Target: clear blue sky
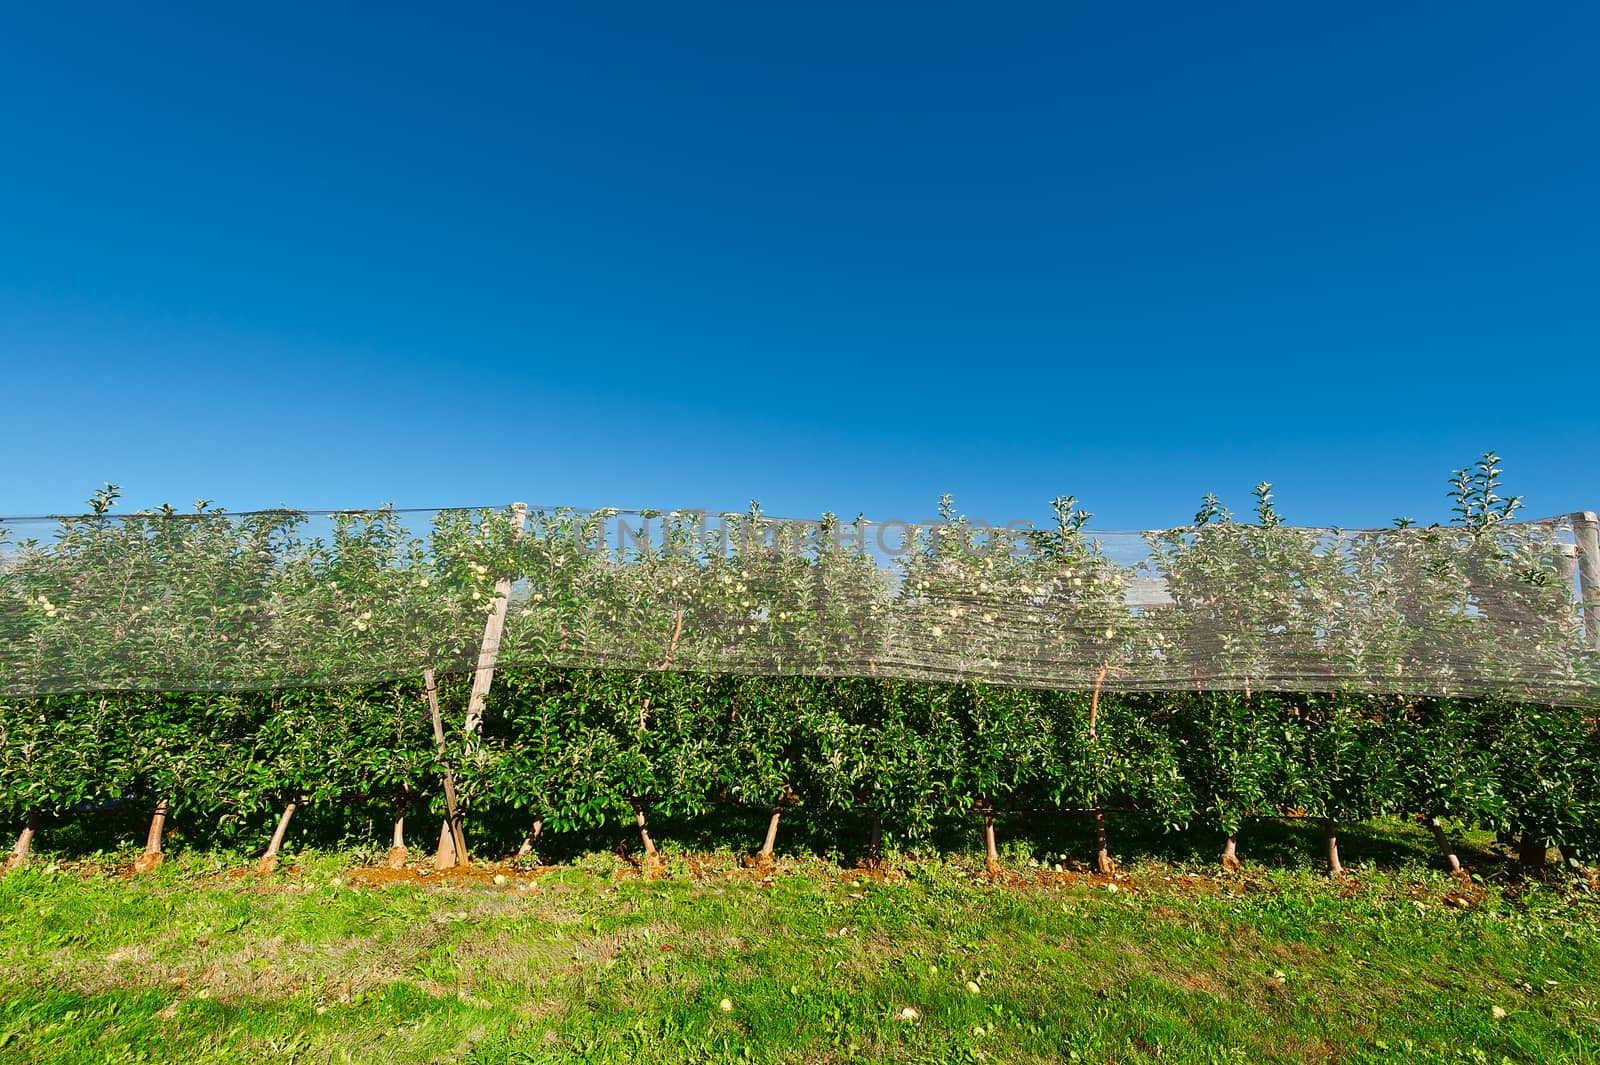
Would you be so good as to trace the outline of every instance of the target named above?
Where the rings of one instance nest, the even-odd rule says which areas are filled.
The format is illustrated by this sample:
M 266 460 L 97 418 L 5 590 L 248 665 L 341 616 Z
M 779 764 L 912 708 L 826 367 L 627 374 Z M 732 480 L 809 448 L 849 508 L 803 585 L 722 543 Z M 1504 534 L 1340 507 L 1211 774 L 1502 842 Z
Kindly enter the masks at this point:
M 775 514 L 926 518 L 943 490 L 974 516 L 1047 520 L 1051 495 L 1076 493 L 1105 529 L 1181 525 L 1209 489 L 1242 512 L 1256 480 L 1273 480 L 1287 519 L 1302 524 L 1384 525 L 1397 514 L 1446 521 L 1448 471 L 1495 447 L 1533 515 L 1600 506 L 1600 8 L 1593 5 L 847 5 L 521 5 L 496 8 L 294 5 L 7 5 L 0 24 L 0 514 L 76 510 L 101 480 L 124 483 L 131 508 L 208 496 L 231 508 L 504 503 L 741 507 L 754 496 Z

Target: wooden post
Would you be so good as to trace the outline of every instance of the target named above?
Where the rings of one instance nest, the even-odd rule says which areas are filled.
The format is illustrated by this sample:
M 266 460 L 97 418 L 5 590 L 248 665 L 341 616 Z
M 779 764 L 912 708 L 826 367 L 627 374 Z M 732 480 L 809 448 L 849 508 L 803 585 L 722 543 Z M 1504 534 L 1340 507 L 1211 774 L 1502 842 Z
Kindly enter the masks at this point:
M 473 685 L 468 704 L 465 727 L 469 740 L 480 731 L 487 695 L 491 686 L 498 656 L 512 583 L 511 575 L 503 575 L 497 579 L 494 591 L 493 609 L 487 618 Z M 519 539 L 526 525 L 527 505 L 519 502 L 512 505 L 514 540 Z
M 1439 817 L 1435 816 L 1428 816 L 1425 820 L 1441 853 L 1444 857 L 1452 875 L 1460 875 L 1463 871 L 1459 858 L 1449 841 Z
M 1600 651 L 1600 521 L 1595 512 L 1581 512 L 1572 515 L 1578 558 L 1578 582 L 1586 635 L 1591 646 Z
M 1557 554 L 1556 558 L 1559 581 L 1575 601 L 1582 602 L 1575 588 L 1578 563 L 1578 550 L 1576 545 L 1556 544 Z

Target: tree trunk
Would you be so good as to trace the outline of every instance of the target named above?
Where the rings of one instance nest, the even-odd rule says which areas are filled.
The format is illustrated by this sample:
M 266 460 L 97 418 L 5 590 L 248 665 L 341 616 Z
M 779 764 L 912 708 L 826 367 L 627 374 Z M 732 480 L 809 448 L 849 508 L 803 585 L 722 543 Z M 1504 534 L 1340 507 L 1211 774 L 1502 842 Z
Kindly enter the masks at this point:
M 534 847 L 542 834 L 542 818 L 535 820 L 519 848 L 516 858 L 527 858 L 533 851 Z
M 291 800 L 286 805 L 276 827 L 266 852 L 258 863 L 257 872 L 262 875 L 271 874 L 278 866 L 278 855 L 291 818 L 298 804 Z
M 387 857 L 386 866 L 393 871 L 403 869 L 409 858 L 409 850 L 406 843 L 404 826 L 405 818 L 413 802 L 413 795 L 408 784 L 402 782 L 398 806 L 394 820 L 391 847 Z
M 646 877 L 651 878 L 665 876 L 665 869 L 648 831 L 644 806 L 636 797 L 632 802 L 643 847 L 643 872 Z
M 394 818 L 392 844 L 388 854 L 387 867 L 392 870 L 403 869 L 409 856 L 404 834 L 405 807 Z
M 1546 867 L 1547 848 L 1546 841 L 1533 832 L 1524 830 L 1521 837 L 1519 852 L 1519 861 L 1525 873 L 1530 874 L 1538 873 L 1542 875 Z
M 147 834 L 146 846 L 142 855 L 134 862 L 133 869 L 134 874 L 141 874 L 158 866 L 164 859 L 162 848 L 162 838 L 170 804 L 166 798 L 161 798 L 157 802 Z
M 27 862 L 31 854 L 32 842 L 38 830 L 41 818 L 40 812 L 36 809 L 29 809 L 24 827 L 21 831 L 7 860 L 5 870 L 9 871 L 18 868 Z
M 1096 867 L 1102 875 L 1111 875 L 1115 870 L 1115 863 L 1110 857 L 1103 810 L 1098 803 L 1099 795 L 1094 795 L 1096 802 L 1093 809 L 1097 848 L 1096 859 Z M 1089 719 L 1088 737 L 1091 745 L 1097 740 L 1098 707 L 1103 683 L 1109 672 L 1109 665 L 1103 665 L 1097 674 L 1092 694 Z
M 1463 870 L 1457 854 L 1448 839 L 1440 820 L 1437 816 L 1431 816 L 1426 819 L 1428 826 L 1441 853 L 1445 859 L 1449 870 L 1452 875 L 1459 875 Z
M 881 844 L 882 834 L 882 818 L 880 812 L 874 811 L 872 816 L 868 856 L 869 864 L 874 867 L 881 864 L 882 854 Z
M 990 877 L 998 876 L 1002 872 L 998 854 L 992 808 L 986 807 L 982 810 L 983 826 L 983 837 L 985 849 L 986 872 Z
M 1112 875 L 1116 869 L 1116 864 L 1109 854 L 1109 846 L 1103 808 L 1096 806 L 1093 811 L 1096 839 L 1096 869 L 1103 875 Z
M 773 862 L 775 850 L 775 845 L 781 814 L 781 805 L 773 805 L 764 842 L 756 857 L 756 864 L 758 868 L 770 868 Z
M 443 777 L 443 786 L 446 798 L 447 815 L 441 830 L 441 838 L 435 857 L 435 867 L 441 869 L 451 868 L 467 862 L 467 851 L 464 836 L 463 817 L 459 807 L 452 770 L 445 766 Z M 446 746 L 434 670 L 426 667 L 423 672 L 424 689 L 429 708 L 437 750 L 443 756 Z
M 1344 876 L 1344 870 L 1341 863 L 1338 847 L 1337 826 L 1334 819 L 1326 817 L 1322 819 L 1326 845 L 1330 876 L 1337 878 Z
M 1240 865 L 1237 855 L 1238 831 L 1236 830 L 1228 834 L 1220 860 L 1223 868 L 1226 872 L 1235 873 L 1239 871 Z

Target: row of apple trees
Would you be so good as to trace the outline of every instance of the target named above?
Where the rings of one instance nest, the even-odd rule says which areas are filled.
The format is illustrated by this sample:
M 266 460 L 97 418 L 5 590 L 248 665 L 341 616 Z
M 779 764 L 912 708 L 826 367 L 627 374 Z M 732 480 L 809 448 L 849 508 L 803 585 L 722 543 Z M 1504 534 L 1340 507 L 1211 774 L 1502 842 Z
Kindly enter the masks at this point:
M 255 831 L 293 804 L 334 812 L 356 804 L 436 829 L 444 809 L 440 780 L 450 770 L 469 827 L 481 816 L 513 809 L 546 834 L 615 825 L 633 833 L 663 814 L 694 815 L 731 802 L 770 813 L 772 833 L 749 849 L 770 858 L 782 815 L 796 809 L 856 817 L 901 839 L 924 837 L 938 823 L 969 816 L 993 855 L 993 814 L 1006 811 L 1078 813 L 1137 809 L 1175 830 L 1207 829 L 1235 839 L 1249 818 L 1292 812 L 1336 823 L 1396 812 L 1523 833 L 1537 862 L 1549 844 L 1583 857 L 1600 852 L 1600 737 L 1582 709 L 1516 702 L 1260 692 L 1089 693 L 856 678 L 799 678 L 542 668 L 505 670 L 498 675 L 481 734 L 466 738 L 459 731 L 467 677 L 444 684 L 445 717 L 454 725 L 442 747 L 435 740 L 421 683 L 235 693 L 146 693 L 46 696 L 0 702 L 0 817 L 19 831 L 96 804 L 131 799 L 174 820 Z
M 1347 534 L 1282 526 L 1266 486 L 1259 486 L 1254 522 L 1238 522 L 1210 498 L 1190 528 L 1146 535 L 1144 560 L 1113 559 L 1072 499 L 1057 500 L 1054 527 L 1013 533 L 984 529 L 944 502 L 939 523 L 909 533 L 891 567 L 866 549 L 863 522 L 773 522 L 756 509 L 709 524 L 695 514 L 654 515 L 656 535 L 613 539 L 615 512 L 446 511 L 420 536 L 393 510 L 330 516 L 313 536 L 305 514 L 147 513 L 108 519 L 115 490 L 96 495 L 91 517 L 63 520 L 51 541 L 16 539 L 0 569 L 0 810 L 20 827 L 19 856 L 44 818 L 129 798 L 153 806 L 152 852 L 166 818 L 243 826 L 276 812 L 273 855 L 296 807 L 380 803 L 402 819 L 440 812 L 443 780 L 469 816 L 511 806 L 544 833 L 630 822 L 649 857 L 651 817 L 741 802 L 771 814 L 759 854 L 770 858 L 784 811 L 796 808 L 858 816 L 887 832 L 916 837 L 949 817 L 972 816 L 995 863 L 994 814 L 1007 810 L 1082 810 L 1094 816 L 1101 866 L 1110 864 L 1103 811 L 1136 807 L 1175 829 L 1208 824 L 1227 834 L 1226 862 L 1245 818 L 1287 810 L 1323 818 L 1335 869 L 1337 822 L 1397 811 L 1427 818 L 1448 850 L 1440 816 L 1521 834 L 1529 862 L 1551 844 L 1592 855 L 1600 761 L 1591 707 L 1600 688 L 1561 567 L 1556 526 L 1511 522 L 1518 501 L 1498 495 L 1498 465 L 1491 455 L 1456 480 L 1457 525 Z M 480 725 L 464 728 L 465 686 L 491 631 L 500 665 Z M 424 670 L 442 672 L 442 715 L 429 713 Z M 1167 601 L 1139 606 L 1133 586 L 1156 578 Z

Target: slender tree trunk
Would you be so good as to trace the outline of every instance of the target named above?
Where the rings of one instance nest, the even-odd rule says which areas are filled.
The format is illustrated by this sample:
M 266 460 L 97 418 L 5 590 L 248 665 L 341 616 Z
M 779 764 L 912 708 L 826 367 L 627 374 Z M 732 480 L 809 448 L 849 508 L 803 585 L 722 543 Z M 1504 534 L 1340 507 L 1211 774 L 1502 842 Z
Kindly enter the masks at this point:
M 646 877 L 657 877 L 665 874 L 665 867 L 659 856 L 648 830 L 644 805 L 639 799 L 635 798 L 632 802 L 643 848 L 643 869 Z
M 769 868 L 772 864 L 775 851 L 775 845 L 782 809 L 781 805 L 775 804 L 772 808 L 765 838 L 762 846 L 756 857 L 756 865 L 760 868 Z
M 880 812 L 874 811 L 872 816 L 869 847 L 869 862 L 872 867 L 878 866 L 882 859 L 882 817 Z
M 405 841 L 404 826 L 405 818 L 412 803 L 413 796 L 408 785 L 402 782 L 402 789 L 394 821 L 391 847 L 387 857 L 386 866 L 392 870 L 403 869 L 409 857 L 409 851 Z
M 658 854 L 648 831 L 643 802 L 636 796 L 631 798 L 644 850 L 643 872 L 646 877 L 664 876 L 666 872 L 664 864 Z M 683 609 L 675 611 L 674 627 L 665 654 L 657 669 L 662 672 L 669 668 L 683 629 Z M 641 701 L 639 716 L 639 731 L 642 736 L 648 726 L 647 722 L 650 703 L 649 695 Z
M 1097 849 L 1096 856 L 1096 866 L 1101 875 L 1111 875 L 1115 870 L 1115 863 L 1110 856 L 1103 809 L 1098 802 L 1100 796 L 1096 795 L 1093 810 Z M 1092 693 L 1088 735 L 1092 745 L 1097 739 L 1098 708 L 1103 684 L 1109 672 L 1109 665 L 1103 665 L 1097 675 Z
M 286 805 L 278 822 L 266 852 L 258 864 L 257 871 L 262 875 L 270 874 L 277 868 L 279 852 L 289 824 L 297 806 L 296 801 L 290 801 Z
M 1545 840 L 1532 831 L 1524 830 L 1521 837 L 1519 851 L 1519 861 L 1525 873 L 1530 874 L 1538 873 L 1542 875 L 1546 867 L 1547 848 Z
M 37 809 L 29 809 L 24 827 L 21 831 L 7 860 L 6 871 L 18 868 L 27 862 L 31 854 L 33 840 L 39 827 L 41 816 Z
M 1226 872 L 1233 873 L 1238 872 L 1240 865 L 1237 855 L 1238 831 L 1236 830 L 1228 834 L 1220 860 L 1223 868 Z
M 435 866 L 441 870 L 467 863 L 467 851 L 464 836 L 463 817 L 459 807 L 453 773 L 447 766 L 444 771 L 443 782 L 447 808 L 447 816 L 441 828 L 441 838 L 435 857 Z M 445 739 L 434 670 L 429 668 L 423 670 L 424 689 L 429 708 L 436 746 L 442 757 L 445 749 Z
M 1112 875 L 1116 869 L 1116 863 L 1109 853 L 1108 837 L 1103 808 L 1095 806 L 1093 812 L 1096 840 L 1096 868 L 1103 875 Z
M 983 824 L 983 837 L 985 849 L 986 873 L 992 877 L 998 875 L 1002 872 L 997 849 L 992 807 L 985 806 L 982 812 Z
M 161 797 L 157 802 L 147 834 L 146 846 L 144 852 L 133 864 L 133 873 L 142 874 L 159 865 L 164 859 L 162 848 L 162 840 L 169 809 L 169 800 Z
M 403 869 L 409 857 L 409 853 L 405 840 L 404 829 L 405 809 L 403 806 L 394 819 L 393 828 L 392 842 L 387 859 L 387 868 L 394 870 Z
M 530 855 L 542 834 L 542 817 L 534 821 L 518 850 L 516 857 L 524 858 Z
M 157 802 L 147 834 L 146 853 L 161 853 L 163 835 L 169 811 L 169 800 L 163 797 Z
M 1459 875 L 1462 871 L 1462 867 L 1455 849 L 1450 842 L 1438 816 L 1429 816 L 1426 820 L 1435 841 L 1441 852 L 1452 875 Z
M 1336 822 L 1333 818 L 1323 817 L 1323 825 L 1330 876 L 1337 878 L 1344 876 L 1344 871 L 1339 854 Z

